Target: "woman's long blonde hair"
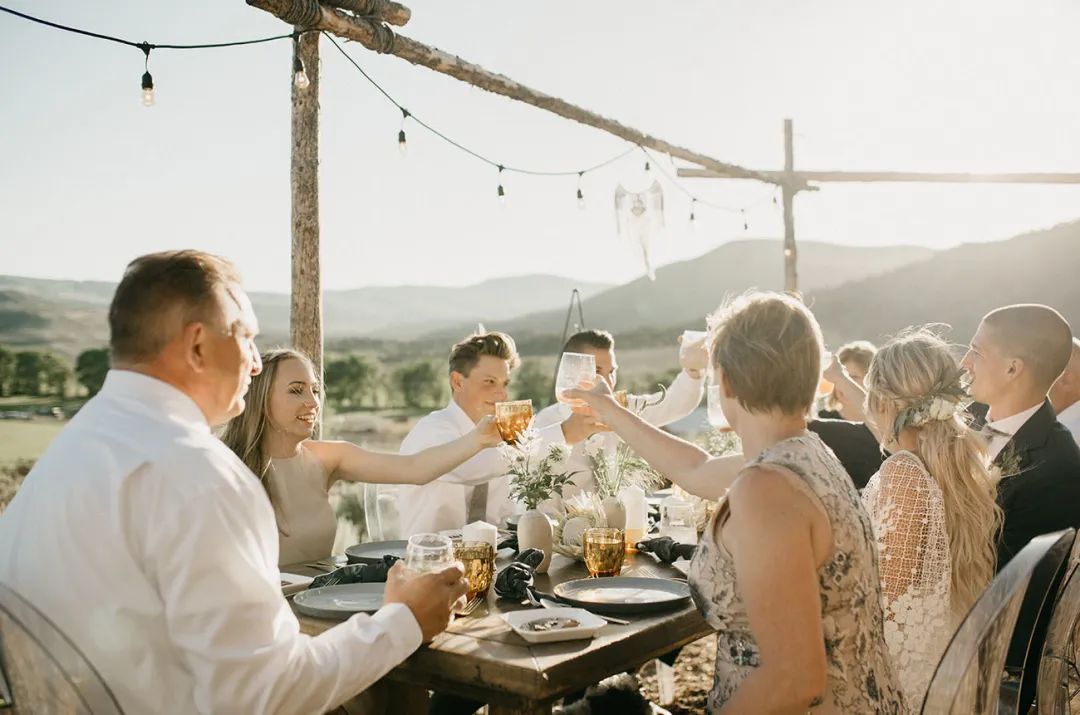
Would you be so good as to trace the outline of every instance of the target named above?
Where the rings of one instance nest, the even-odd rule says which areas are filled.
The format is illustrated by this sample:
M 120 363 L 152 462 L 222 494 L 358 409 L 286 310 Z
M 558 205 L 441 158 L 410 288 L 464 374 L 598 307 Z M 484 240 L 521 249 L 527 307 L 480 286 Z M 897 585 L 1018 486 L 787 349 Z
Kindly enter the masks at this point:
M 916 452 L 941 490 L 951 559 L 951 604 L 954 614 L 966 613 L 994 576 L 996 566 L 995 543 L 1002 521 L 1002 512 L 996 501 L 996 477 L 987 467 L 985 442 L 968 426 L 964 413 L 965 393 L 962 381 L 963 371 L 948 344 L 926 327 L 910 330 L 891 340 L 875 354 L 866 379 L 868 413 L 882 416 L 883 445 L 896 443 L 903 428 L 915 430 L 917 442 Z
M 269 428 L 269 402 L 272 389 L 279 366 L 288 359 L 297 359 L 312 367 L 312 361 L 301 352 L 286 347 L 268 351 L 262 354 L 262 371 L 252 378 L 246 398 L 245 410 L 227 423 L 221 435 L 221 439 L 267 487 L 266 477 L 270 461 L 264 451 L 262 442 Z

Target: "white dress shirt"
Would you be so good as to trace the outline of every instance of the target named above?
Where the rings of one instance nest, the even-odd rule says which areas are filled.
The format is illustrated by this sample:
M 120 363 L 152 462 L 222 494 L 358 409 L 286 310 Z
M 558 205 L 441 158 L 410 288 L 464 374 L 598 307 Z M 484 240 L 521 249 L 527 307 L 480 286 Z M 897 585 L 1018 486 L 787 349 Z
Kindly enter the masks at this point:
M 704 378 L 692 378 L 684 369 L 667 388 L 665 399 L 659 401 L 663 393 L 640 396 L 629 395 L 629 407 L 648 423 L 658 427 L 662 427 L 685 417 L 694 411 L 702 399 L 704 388 Z M 579 492 L 595 490 L 596 486 L 585 450 L 586 442 L 592 448 L 598 445 L 608 459 L 613 458 L 622 441 L 614 432 L 603 432 L 592 435 L 584 442 L 574 445 L 566 462 L 567 470 L 577 472 L 573 479 L 573 483 L 563 488 L 563 499 L 568 498 Z M 562 423 L 571 413 L 569 406 L 556 402 L 543 410 L 536 416 L 536 425 L 545 426 Z M 560 511 L 562 501 L 556 497 L 541 505 L 541 509 L 547 511 Z
M 1073 435 L 1075 440 L 1080 444 L 1080 401 L 1078 401 L 1063 410 L 1057 416 L 1058 421 L 1062 423 Z
M 421 631 L 409 608 L 401 604 L 388 605 L 372 616 L 358 615 L 314 638 L 300 634 L 298 622 L 280 591 L 277 530 L 272 508 L 259 481 L 211 431 L 201 411 L 188 396 L 164 382 L 130 371 L 110 370 L 100 393 L 88 402 L 52 442 L 0 519 L 0 580 L 28 599 L 59 627 L 91 661 L 128 713 L 323 713 L 369 687 L 421 645 Z
M 1012 438 L 1029 419 L 1042 407 L 1044 403 L 1039 403 L 1033 407 L 1001 420 L 991 420 L 988 413 L 987 418 L 987 427 L 994 431 L 988 443 L 988 457 L 991 462 L 995 460 Z
M 481 451 L 452 471 L 423 486 L 404 485 L 392 488 L 396 495 L 402 539 L 418 533 L 460 529 L 466 523 L 468 502 L 474 487 L 485 482 L 488 486 L 486 521 L 498 525 L 503 519 L 519 510 L 520 506 L 510 499 L 506 462 L 497 448 L 489 448 Z M 447 407 L 428 414 L 416 424 L 401 443 L 400 454 L 414 454 L 428 448 L 448 443 L 469 433 L 477 426 L 452 398 Z M 561 424 L 554 424 L 538 431 L 543 444 L 564 443 Z

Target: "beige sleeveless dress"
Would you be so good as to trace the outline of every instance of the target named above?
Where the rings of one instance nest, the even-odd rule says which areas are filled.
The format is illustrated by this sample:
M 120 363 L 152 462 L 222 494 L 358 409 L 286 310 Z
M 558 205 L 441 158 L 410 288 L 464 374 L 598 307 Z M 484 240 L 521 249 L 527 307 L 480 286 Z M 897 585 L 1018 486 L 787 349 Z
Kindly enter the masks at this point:
M 819 500 L 830 521 L 834 540 L 833 555 L 818 571 L 828 678 L 825 696 L 810 709 L 814 713 L 900 714 L 906 712 L 884 637 L 881 582 L 879 575 L 876 545 L 868 517 L 851 480 L 835 456 L 814 433 L 778 442 L 746 465 L 774 464 L 792 471 Z M 733 557 L 714 536 L 716 520 L 727 511 L 722 507 L 708 525 L 690 566 L 688 576 L 694 601 L 708 623 L 719 632 L 713 685 L 708 702 L 710 713 L 719 710 L 760 662 L 760 656 L 739 591 Z
M 272 459 L 266 476 L 269 495 L 273 504 L 279 532 L 279 566 L 324 559 L 331 556 L 337 527 L 336 515 L 329 502 L 328 487 L 329 476 L 321 463 L 313 453 L 301 445 L 299 455 L 285 459 Z

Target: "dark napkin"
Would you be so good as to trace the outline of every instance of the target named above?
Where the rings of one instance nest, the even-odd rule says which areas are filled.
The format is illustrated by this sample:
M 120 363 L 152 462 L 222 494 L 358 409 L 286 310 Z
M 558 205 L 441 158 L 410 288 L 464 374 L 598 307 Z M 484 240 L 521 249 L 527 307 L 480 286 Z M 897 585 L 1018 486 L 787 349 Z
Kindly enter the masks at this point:
M 663 563 L 671 564 L 680 558 L 691 560 L 696 550 L 696 545 L 679 543 L 668 537 L 664 536 L 645 540 L 637 543 L 636 547 L 639 552 L 654 554 Z
M 387 582 L 389 568 L 400 558 L 392 555 L 384 555 L 382 562 L 371 564 L 352 564 L 339 568 L 332 572 L 316 577 L 309 586 L 309 589 L 345 584 Z
M 533 584 L 534 569 L 544 560 L 544 551 L 537 549 L 527 549 L 519 554 L 516 559 L 498 572 L 494 585 L 494 589 L 498 597 L 520 601 L 526 599 L 526 589 Z
M 518 536 L 516 532 L 510 532 L 507 536 L 497 543 L 496 551 L 508 548 L 515 552 L 515 553 L 519 551 Z

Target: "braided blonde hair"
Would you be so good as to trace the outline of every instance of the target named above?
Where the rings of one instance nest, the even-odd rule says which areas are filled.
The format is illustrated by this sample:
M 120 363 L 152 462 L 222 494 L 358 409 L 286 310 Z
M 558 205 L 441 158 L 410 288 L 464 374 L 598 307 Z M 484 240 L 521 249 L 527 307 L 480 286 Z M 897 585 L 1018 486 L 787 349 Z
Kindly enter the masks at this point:
M 953 613 L 964 614 L 993 578 L 996 564 L 995 545 L 1003 514 L 996 502 L 996 477 L 987 467 L 985 442 L 967 425 L 961 405 L 966 402 L 962 370 L 946 342 L 927 327 L 910 329 L 889 342 L 875 354 L 866 378 L 867 414 L 882 416 L 883 444 L 896 443 L 904 430 L 914 430 L 917 446 L 915 451 L 941 490 L 952 566 L 951 594 Z

